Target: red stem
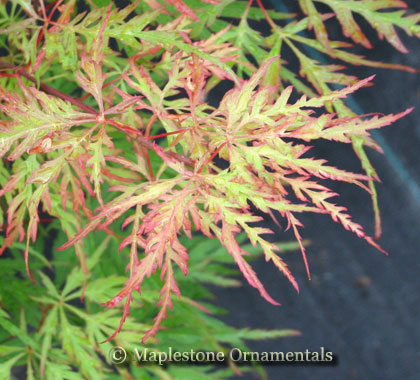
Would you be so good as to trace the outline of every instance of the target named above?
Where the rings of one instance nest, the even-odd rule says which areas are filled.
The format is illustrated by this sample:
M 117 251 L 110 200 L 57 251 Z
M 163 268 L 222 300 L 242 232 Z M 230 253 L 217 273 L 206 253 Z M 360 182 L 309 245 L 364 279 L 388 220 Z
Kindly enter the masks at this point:
M 176 134 L 186 131 L 186 129 L 181 129 L 176 131 L 175 131 L 151 136 L 146 136 L 146 138 L 150 140 L 150 139 L 154 139 Z
M 38 37 L 36 45 L 38 47 L 41 41 L 43 36 L 44 36 L 45 32 L 44 32 L 51 20 L 53 15 L 62 1 L 63 0 L 57 0 L 47 6 L 46 9 L 47 9 L 53 5 L 54 3 L 55 5 L 54 7 L 46 19 L 42 30 L 41 31 Z
M 148 168 L 151 179 L 151 181 L 153 181 L 155 180 L 153 170 L 151 164 L 149 152 L 146 148 L 145 150 L 146 155 L 145 153 Z
M 268 13 L 261 2 L 261 0 L 256 0 L 265 17 L 267 21 L 270 25 L 272 28 L 276 28 L 277 26 L 268 14 Z
M 91 107 L 85 104 L 81 101 L 59 91 L 43 83 L 40 83 L 40 88 L 45 92 L 58 97 L 69 102 L 90 114 L 99 115 L 98 111 Z M 105 122 L 112 125 L 126 133 L 134 134 L 134 136 L 140 144 L 149 149 L 155 150 L 153 143 L 143 136 L 141 132 L 134 128 L 117 122 L 111 119 L 105 119 Z M 0 69 L 15 70 L 15 74 L 13 76 L 21 75 L 36 84 L 37 83 L 36 79 L 26 72 L 23 68 L 15 66 L 5 61 L 0 60 Z M 194 169 L 194 161 L 191 159 L 178 153 L 169 151 L 166 154 L 177 160 L 182 162 L 188 166 Z M 6 75 L 6 72 L 1 75 Z
M 152 129 L 153 124 L 155 121 L 157 117 L 156 113 L 154 113 L 151 117 L 146 127 L 145 134 L 146 137 L 150 135 L 151 127 Z
M 213 161 L 213 160 L 219 152 L 227 143 L 228 142 L 223 142 L 225 143 L 222 143 L 210 157 L 200 168 L 198 172 L 199 173 L 201 172 L 204 167 L 205 166 L 209 164 L 209 163 Z

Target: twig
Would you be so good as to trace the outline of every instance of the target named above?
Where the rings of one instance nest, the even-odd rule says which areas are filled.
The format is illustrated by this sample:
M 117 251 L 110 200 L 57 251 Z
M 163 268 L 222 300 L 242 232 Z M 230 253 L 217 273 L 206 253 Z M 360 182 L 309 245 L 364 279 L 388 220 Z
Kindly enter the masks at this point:
M 40 83 L 39 87 L 45 92 L 58 97 L 69 102 L 90 114 L 99 115 L 98 111 L 79 100 L 69 95 L 63 93 L 43 83 Z M 112 125 L 125 132 L 126 133 L 132 133 L 140 144 L 149 149 L 155 150 L 154 144 L 150 141 L 138 130 L 129 126 L 119 123 L 111 119 L 104 119 L 107 123 Z M 36 84 L 37 80 L 26 72 L 24 68 L 14 65 L 0 59 L 0 69 L 10 70 L 14 70 L 16 75 L 20 75 Z M 186 156 L 170 151 L 164 153 L 171 157 L 181 162 L 194 169 L 194 161 Z

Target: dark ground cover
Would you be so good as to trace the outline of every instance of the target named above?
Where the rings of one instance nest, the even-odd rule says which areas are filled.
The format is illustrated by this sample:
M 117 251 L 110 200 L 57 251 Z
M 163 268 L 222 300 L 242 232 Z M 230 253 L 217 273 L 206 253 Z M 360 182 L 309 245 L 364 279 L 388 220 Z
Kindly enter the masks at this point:
M 396 113 L 412 106 L 417 107 L 412 113 L 392 126 L 380 130 L 374 137 L 386 152 L 384 156 L 372 151 L 367 152 L 383 183 L 377 186 L 383 222 L 383 235 L 379 243 L 389 252 L 388 258 L 325 216 L 309 215 L 302 218 L 305 228 L 301 230 L 303 237 L 312 241 L 307 251 L 313 279 L 308 280 L 299 252 L 285 254 L 285 259 L 298 279 L 302 291 L 298 295 L 275 267 L 261 259 L 252 264 L 269 292 L 282 306 L 277 308 L 265 302 L 254 289 L 247 285 L 234 289 L 215 289 L 219 298 L 214 302 L 230 311 L 226 319 L 238 327 L 293 328 L 301 331 L 303 336 L 250 344 L 253 351 L 318 351 L 322 346 L 333 352 L 338 359 L 334 366 L 272 365 L 266 367 L 270 379 L 293 379 L 418 380 L 420 371 L 420 262 L 418 258 L 420 243 L 420 173 L 418 157 L 420 150 L 420 74 L 374 69 L 358 69 L 352 71 L 364 78 L 376 72 L 375 86 L 364 89 L 355 94 L 354 99 L 364 112 Z M 355 221 L 363 225 L 368 234 L 373 235 L 373 216 L 369 195 L 356 187 L 340 184 L 334 187 L 341 195 L 336 201 L 348 208 Z M 420 41 L 399 34 L 410 51 L 408 55 L 401 54 L 385 43 L 373 39 L 376 47 L 366 55 L 370 58 L 409 65 L 420 69 Z M 335 142 L 316 147 L 314 152 L 342 168 L 361 172 L 361 168 L 351 149 Z M 282 232 L 267 219 L 266 225 L 276 230 L 275 239 L 279 241 L 291 239 L 292 235 Z M 419 1 L 407 1 L 411 8 L 420 12 Z M 241 379 L 245 380 L 253 378 L 252 374 L 245 374 Z

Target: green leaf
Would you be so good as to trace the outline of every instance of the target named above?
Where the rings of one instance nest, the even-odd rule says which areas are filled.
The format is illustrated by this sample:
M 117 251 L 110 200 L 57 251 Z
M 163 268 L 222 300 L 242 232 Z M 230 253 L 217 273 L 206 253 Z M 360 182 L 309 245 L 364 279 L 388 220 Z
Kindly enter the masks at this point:
M 41 278 L 42 283 L 43 283 L 46 288 L 49 295 L 56 299 L 59 299 L 60 297 L 58 291 L 55 286 L 54 284 L 48 276 L 41 272 L 38 272 L 38 273 Z
M 14 366 L 18 360 L 24 356 L 26 354 L 22 353 L 4 362 L 0 363 L 0 376 L 1 378 L 6 380 L 11 378 L 11 371 Z
M 4 317 L 4 316 L 0 316 L 0 326 L 7 331 L 10 335 L 15 336 L 23 343 L 28 346 L 37 349 L 39 348 L 39 344 L 26 332 L 23 331 Z M 2 313 L 2 315 L 6 314 Z

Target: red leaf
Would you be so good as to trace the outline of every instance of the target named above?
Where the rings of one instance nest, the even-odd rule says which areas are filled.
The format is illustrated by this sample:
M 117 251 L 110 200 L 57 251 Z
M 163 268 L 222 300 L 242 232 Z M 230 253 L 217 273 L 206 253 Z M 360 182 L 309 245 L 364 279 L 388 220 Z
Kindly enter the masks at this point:
M 235 226 L 230 224 L 223 220 L 221 240 L 222 243 L 235 260 L 239 268 L 251 286 L 252 286 L 258 290 L 261 296 L 269 302 L 274 305 L 281 305 L 276 301 L 269 295 L 253 270 L 249 264 L 244 260 L 243 255 L 247 253 L 242 250 L 236 241 L 235 236 L 236 233 L 239 232 L 239 228 Z

